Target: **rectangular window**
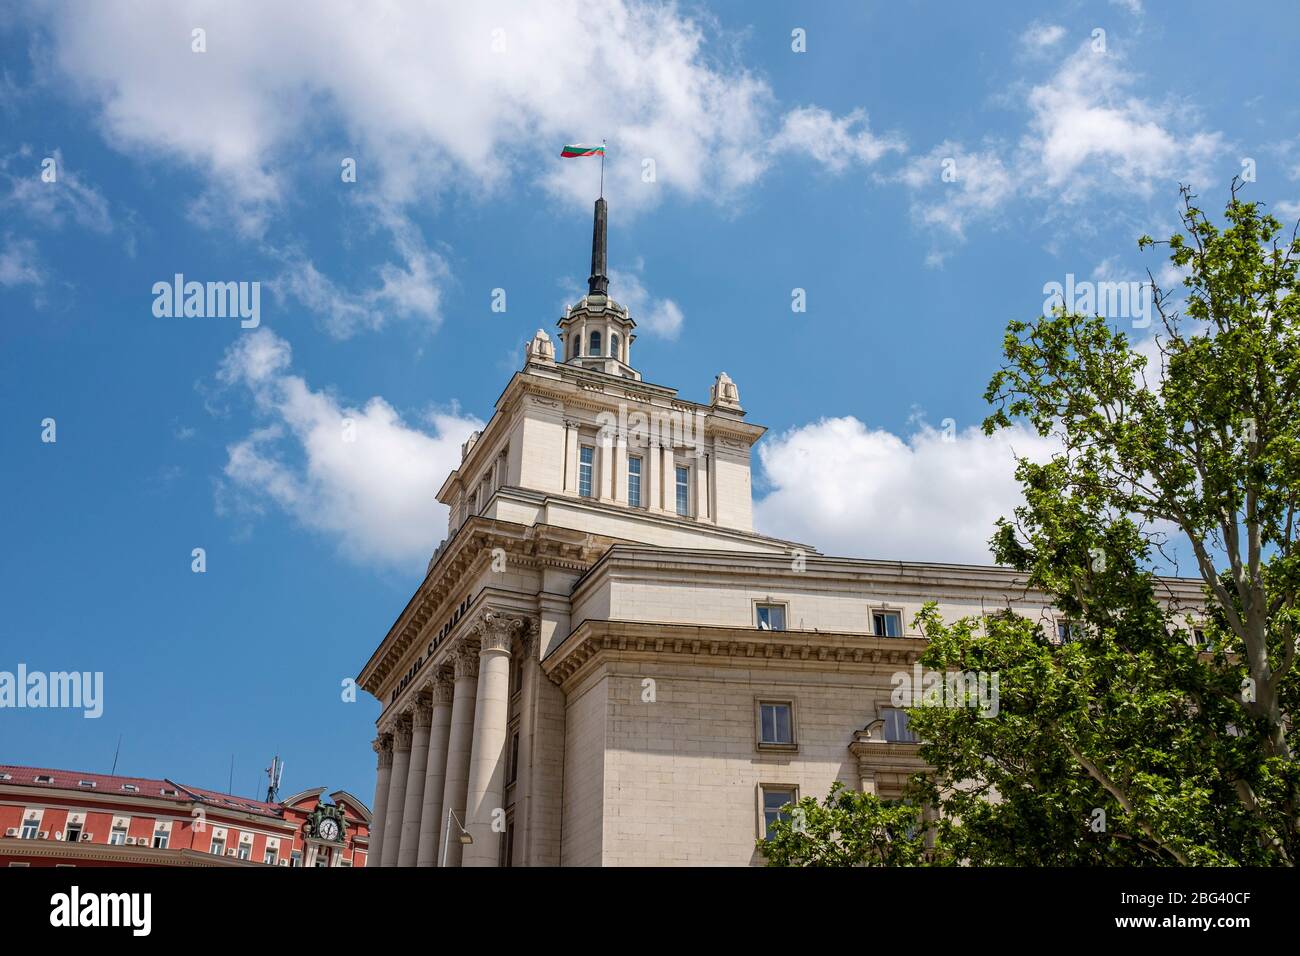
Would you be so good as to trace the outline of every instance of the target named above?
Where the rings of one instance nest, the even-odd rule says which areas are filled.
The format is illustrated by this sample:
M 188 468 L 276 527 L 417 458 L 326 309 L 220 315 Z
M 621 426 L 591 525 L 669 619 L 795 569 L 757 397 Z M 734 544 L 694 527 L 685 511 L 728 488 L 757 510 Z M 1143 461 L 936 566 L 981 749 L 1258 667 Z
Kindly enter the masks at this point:
M 642 459 L 638 457 L 629 457 L 628 462 L 628 502 L 631 507 L 641 507 L 641 473 Z
M 39 831 L 39 821 L 24 821 L 20 835 L 22 839 L 36 839 Z
M 274 848 L 268 848 L 264 854 L 264 864 L 275 866 L 277 864 L 278 856 L 278 850 Z
M 886 741 L 892 743 L 917 743 L 918 737 L 910 729 L 908 715 L 905 710 L 894 708 L 886 708 L 881 712 L 884 719 L 884 733 Z
M 213 855 L 223 856 L 225 853 L 225 841 L 224 837 L 218 837 L 214 836 L 211 843 L 210 852 Z
M 518 777 L 518 770 L 520 739 L 520 734 L 516 731 L 511 738 L 508 767 L 507 784 L 512 784 L 516 782 Z
M 889 637 L 901 637 L 902 633 L 901 622 L 901 613 L 894 611 L 872 611 L 873 635 Z
M 763 630 L 782 631 L 786 630 L 785 606 L 774 604 L 756 604 L 757 626 Z
M 124 845 L 128 830 L 126 826 L 114 826 L 110 832 L 109 845 Z
M 579 495 L 583 497 L 592 497 L 593 470 L 594 464 L 594 447 L 585 445 L 580 448 L 578 485 Z
M 1078 636 L 1075 625 L 1071 622 L 1067 621 L 1058 621 L 1056 626 L 1057 628 L 1057 639 L 1060 644 L 1067 644 L 1073 642 Z
M 290 868 L 297 868 L 302 866 L 302 857 L 300 851 L 293 850 L 295 851 L 291 851 L 290 864 Z
M 760 701 L 758 705 L 759 713 L 759 745 L 765 747 L 775 747 L 792 748 L 795 744 L 793 721 L 793 705 L 791 701 Z
M 169 839 L 169 830 L 165 827 L 156 827 L 153 837 L 153 848 L 159 848 L 164 849 L 168 847 Z
M 82 831 L 82 824 L 78 823 L 69 823 L 66 827 L 64 833 L 64 838 L 66 842 L 79 842 Z
M 501 844 L 501 856 L 498 862 L 500 867 L 504 868 L 513 866 L 513 849 L 515 830 L 513 812 L 506 819 L 506 829 Z
M 676 471 L 676 514 L 683 516 L 690 516 L 690 467 L 677 466 Z
M 319 848 L 314 863 L 315 868 L 329 868 L 330 852 L 328 848 Z
M 249 860 L 251 857 L 251 844 L 247 843 L 241 843 L 237 850 L 237 858 L 243 860 Z
M 763 825 L 763 837 L 767 836 L 768 828 L 780 819 L 789 819 L 789 812 L 785 809 L 797 802 L 797 791 L 794 787 L 762 785 L 761 790 Z

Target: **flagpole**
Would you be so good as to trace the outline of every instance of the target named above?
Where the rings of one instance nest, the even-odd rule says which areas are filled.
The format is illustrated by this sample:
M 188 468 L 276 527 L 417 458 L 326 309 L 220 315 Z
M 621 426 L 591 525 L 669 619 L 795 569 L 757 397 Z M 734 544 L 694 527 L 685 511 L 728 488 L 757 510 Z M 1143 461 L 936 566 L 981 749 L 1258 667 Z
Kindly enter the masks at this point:
M 600 198 L 603 198 L 603 175 L 605 160 L 605 152 L 604 148 L 607 142 L 602 138 L 602 151 L 601 155 L 602 161 L 601 167 L 600 188 Z

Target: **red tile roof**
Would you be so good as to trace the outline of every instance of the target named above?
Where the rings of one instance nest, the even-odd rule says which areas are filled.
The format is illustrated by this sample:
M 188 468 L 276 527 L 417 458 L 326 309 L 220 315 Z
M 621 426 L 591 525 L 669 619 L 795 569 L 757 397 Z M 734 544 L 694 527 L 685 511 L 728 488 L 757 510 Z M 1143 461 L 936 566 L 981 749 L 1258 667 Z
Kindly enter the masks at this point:
M 283 818 L 283 806 L 249 798 L 186 786 L 167 779 L 146 778 L 0 764 L 0 784 L 41 787 L 88 793 L 113 794 L 130 794 L 185 803 L 194 802 L 230 810 L 255 813 L 260 815 L 279 818 Z M 80 785 L 82 781 L 94 783 L 93 787 Z M 53 779 L 38 782 L 37 777 L 48 777 Z M 6 774 L 12 779 L 3 779 Z M 137 789 L 122 789 L 130 786 Z

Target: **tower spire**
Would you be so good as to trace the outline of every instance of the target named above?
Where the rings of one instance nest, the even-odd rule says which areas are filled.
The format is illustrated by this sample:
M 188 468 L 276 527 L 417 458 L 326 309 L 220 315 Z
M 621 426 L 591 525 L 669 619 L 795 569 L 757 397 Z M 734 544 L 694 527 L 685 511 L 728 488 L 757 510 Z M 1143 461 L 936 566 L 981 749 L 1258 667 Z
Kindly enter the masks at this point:
M 592 250 L 592 259 L 591 274 L 588 281 L 589 294 L 608 295 L 607 260 L 607 204 L 603 196 L 595 202 Z

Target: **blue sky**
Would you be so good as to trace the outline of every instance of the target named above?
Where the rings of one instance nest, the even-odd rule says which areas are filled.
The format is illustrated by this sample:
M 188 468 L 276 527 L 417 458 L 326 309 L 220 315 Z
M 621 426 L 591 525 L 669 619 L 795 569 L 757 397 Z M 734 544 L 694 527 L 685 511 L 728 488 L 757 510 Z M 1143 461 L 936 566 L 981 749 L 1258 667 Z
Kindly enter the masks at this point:
M 105 715 L 94 721 L 69 711 L 0 711 L 1 761 L 107 772 L 121 736 L 120 771 L 224 789 L 233 753 L 235 791 L 252 795 L 273 753 L 287 759 L 286 789 L 323 785 L 371 798 L 373 700 L 341 701 L 340 681 L 356 673 L 410 595 L 446 525 L 433 496 L 468 431 L 485 419 L 536 328 L 550 330 L 587 273 L 596 162 L 557 158 L 564 143 L 609 140 L 612 292 L 642 323 L 632 357 L 646 377 L 702 401 L 721 370 L 735 379 L 751 419 L 771 428 L 755 464 L 759 529 L 848 555 L 981 561 L 993 518 L 1015 505 L 1010 453 L 1044 447 L 1023 433 L 988 441 L 974 434 L 1006 321 L 1039 313 L 1048 282 L 1178 278 L 1135 239 L 1173 231 L 1180 180 L 1221 210 L 1230 178 L 1254 162 L 1246 193 L 1293 220 L 1300 212 L 1300 83 L 1293 63 L 1300 18 L 1293 4 L 1125 3 L 996 4 L 876 3 L 646 5 L 622 3 L 398 5 L 378 20 L 363 5 L 141 4 L 4 3 L 0 29 L 0 576 L 4 584 L 0 669 L 104 671 Z M 152 287 L 179 272 L 191 280 L 261 282 L 259 328 L 228 318 L 156 318 Z M 206 573 L 191 571 L 193 548 L 206 550 Z M 341 420 L 355 422 L 357 442 L 340 441 Z M 343 159 L 356 159 L 356 183 L 341 180 Z M 793 289 L 806 291 L 807 312 L 791 311 Z M 506 312 L 491 311 L 493 289 L 506 290 Z M 57 442 L 41 441 L 44 419 L 55 419 Z

